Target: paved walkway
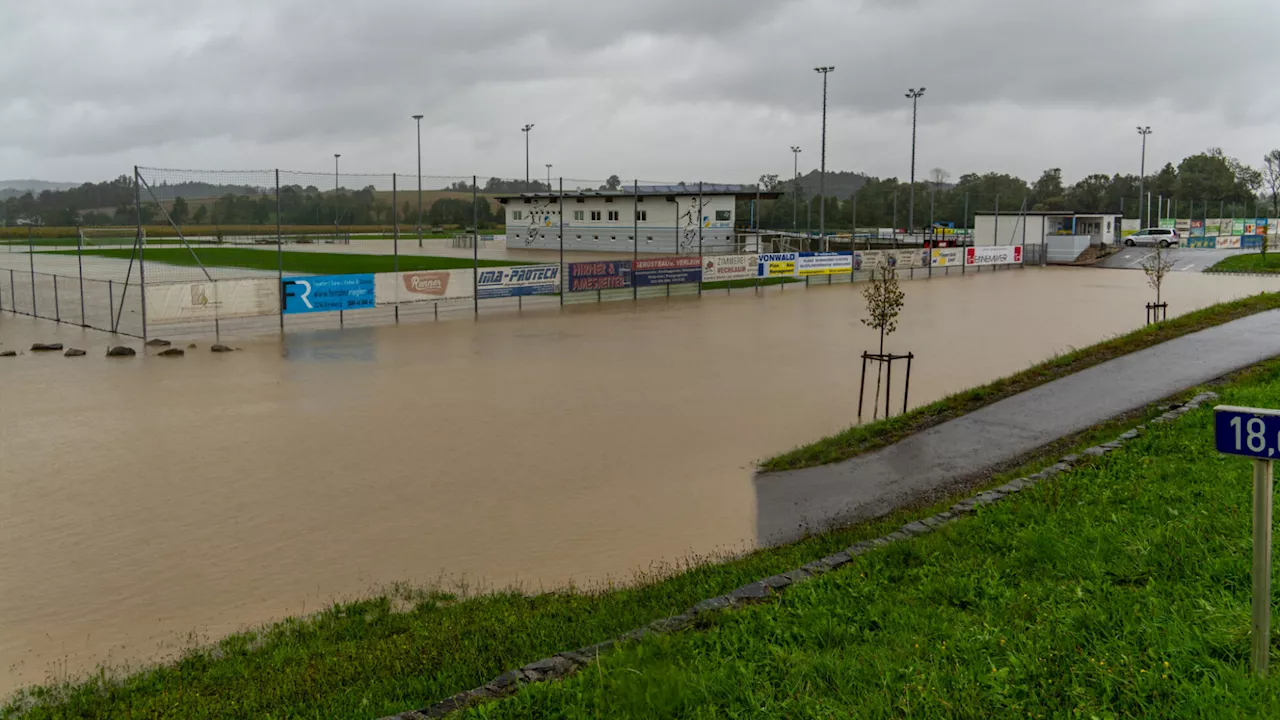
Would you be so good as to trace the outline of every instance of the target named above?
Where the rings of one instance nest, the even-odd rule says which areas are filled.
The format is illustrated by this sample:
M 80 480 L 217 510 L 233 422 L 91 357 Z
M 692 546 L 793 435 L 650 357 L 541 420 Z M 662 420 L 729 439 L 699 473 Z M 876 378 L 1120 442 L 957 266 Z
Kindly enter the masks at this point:
M 1176 339 L 1102 364 L 1035 388 L 916 434 L 885 448 L 833 465 L 755 476 L 759 543 L 766 545 L 792 541 L 810 530 L 877 517 L 926 494 L 971 479 L 1066 436 L 1194 386 L 1280 354 L 1280 311 L 1268 311 Z
M 1245 252 L 1237 250 L 1171 248 L 1168 252 L 1174 264 L 1172 270 L 1176 272 L 1203 272 L 1225 258 Z M 1155 249 L 1149 246 L 1124 247 L 1120 251 L 1097 263 L 1096 267 L 1141 270 L 1143 260 Z

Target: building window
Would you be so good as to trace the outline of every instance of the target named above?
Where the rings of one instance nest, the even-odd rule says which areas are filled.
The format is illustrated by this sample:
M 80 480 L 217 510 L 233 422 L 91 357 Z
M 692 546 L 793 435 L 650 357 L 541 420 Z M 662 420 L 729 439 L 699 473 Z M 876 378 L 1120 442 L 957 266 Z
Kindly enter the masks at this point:
M 518 221 L 523 219 L 523 212 L 518 210 L 512 212 L 513 219 Z
M 725 210 L 719 210 L 715 211 L 715 221 L 722 222 L 729 221 L 731 218 L 731 211 Z
M 647 236 L 646 238 L 646 242 L 648 243 L 652 243 L 653 241 L 653 237 L 651 236 Z
M 591 221 L 601 221 L 602 212 L 600 211 L 591 211 Z
M 608 212 L 608 220 L 614 222 L 619 221 L 619 211 L 612 210 Z
M 647 221 L 647 210 L 641 210 L 636 212 L 636 221 Z
M 577 221 L 581 221 L 585 219 L 584 218 L 585 212 L 581 210 L 575 210 L 573 215 L 573 219 Z

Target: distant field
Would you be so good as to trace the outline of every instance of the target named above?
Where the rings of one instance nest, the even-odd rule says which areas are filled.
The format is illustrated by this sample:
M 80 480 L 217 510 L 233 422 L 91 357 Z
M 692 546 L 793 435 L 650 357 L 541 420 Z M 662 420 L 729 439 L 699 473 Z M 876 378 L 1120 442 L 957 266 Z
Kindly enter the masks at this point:
M 395 270 L 393 255 L 364 255 L 340 253 L 282 252 L 284 271 L 297 273 L 334 274 L 390 272 Z M 231 267 L 272 271 L 277 270 L 277 252 L 238 248 L 216 248 L 206 247 L 196 250 L 202 264 L 213 267 Z M 398 268 L 403 271 L 453 269 L 474 267 L 470 258 L 407 256 L 400 256 Z M 187 248 L 149 249 L 145 256 L 147 261 L 182 266 L 197 266 L 196 260 Z M 97 256 L 129 260 L 131 249 L 95 249 L 83 252 L 87 256 Z M 531 264 L 509 261 L 479 260 L 479 266 L 489 267 Z M 75 251 L 56 251 L 56 254 L 74 255 Z

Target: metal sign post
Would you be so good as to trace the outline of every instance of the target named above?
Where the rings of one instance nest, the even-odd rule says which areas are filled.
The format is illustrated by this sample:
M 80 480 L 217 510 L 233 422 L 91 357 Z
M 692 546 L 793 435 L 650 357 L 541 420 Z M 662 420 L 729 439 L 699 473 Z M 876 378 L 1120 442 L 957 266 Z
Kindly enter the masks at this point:
M 1219 406 L 1215 410 L 1215 431 L 1216 449 L 1221 453 L 1254 458 L 1253 482 L 1252 616 L 1251 633 L 1251 655 L 1254 672 L 1261 677 L 1267 674 L 1269 661 L 1273 482 L 1273 459 L 1280 450 L 1280 410 Z

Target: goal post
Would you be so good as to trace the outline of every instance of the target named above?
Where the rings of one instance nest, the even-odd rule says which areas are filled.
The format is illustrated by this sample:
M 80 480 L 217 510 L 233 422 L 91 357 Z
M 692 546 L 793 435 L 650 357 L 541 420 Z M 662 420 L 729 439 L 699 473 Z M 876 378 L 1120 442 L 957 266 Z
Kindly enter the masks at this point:
M 77 239 L 79 244 L 85 247 L 127 247 L 133 245 L 137 237 L 138 229 L 133 226 L 117 226 L 113 227 L 77 227 Z M 146 241 L 146 231 L 143 227 L 143 240 Z

